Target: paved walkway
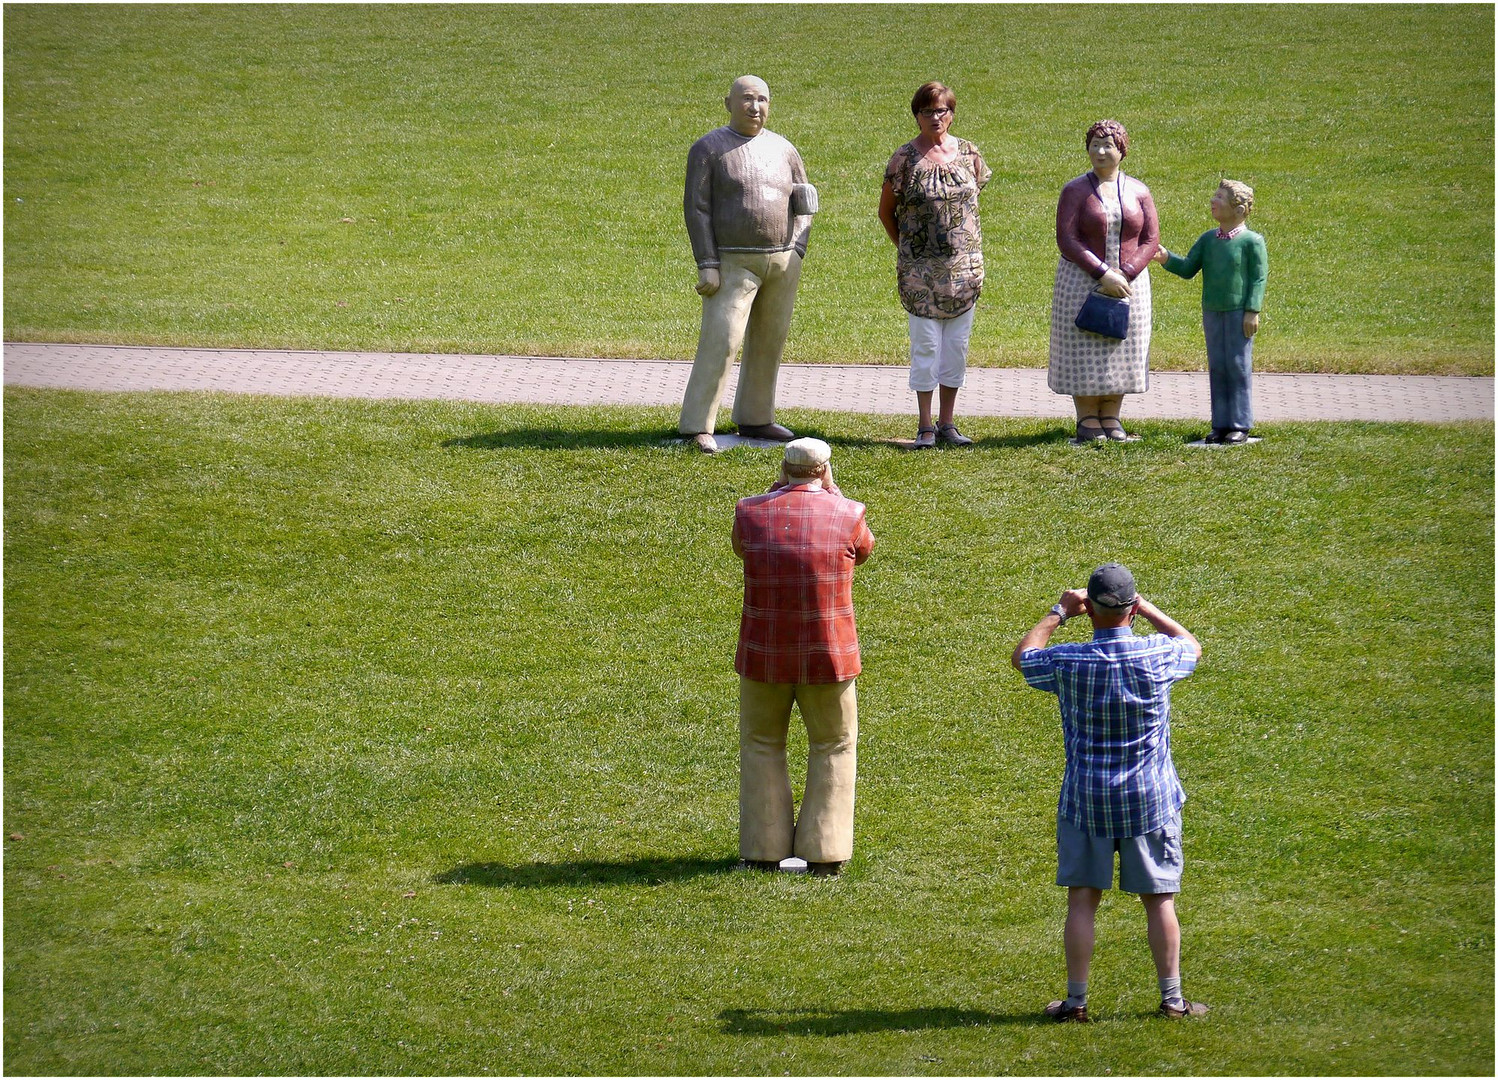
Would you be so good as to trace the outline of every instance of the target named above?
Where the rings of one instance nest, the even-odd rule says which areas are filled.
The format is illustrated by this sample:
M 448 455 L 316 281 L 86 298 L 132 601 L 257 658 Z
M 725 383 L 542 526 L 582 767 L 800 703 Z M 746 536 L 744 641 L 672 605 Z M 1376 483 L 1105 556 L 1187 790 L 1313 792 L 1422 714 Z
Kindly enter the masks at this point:
M 461 400 L 501 403 L 679 405 L 691 364 L 685 361 L 572 359 L 458 354 L 352 353 L 7 343 L 2 358 L 5 385 L 120 391 L 189 390 L 300 396 Z M 1257 420 L 1356 420 L 1437 422 L 1494 419 L 1494 378 L 1488 377 L 1257 374 L 1254 378 L 1254 411 Z M 781 369 L 777 406 L 891 414 L 914 412 L 905 368 L 900 366 L 787 364 Z M 960 398 L 962 416 L 1072 416 L 1071 400 L 1049 392 L 1044 369 L 973 368 Z M 1206 373 L 1153 372 L 1150 392 L 1129 398 L 1124 411 L 1134 417 L 1203 419 L 1210 415 Z

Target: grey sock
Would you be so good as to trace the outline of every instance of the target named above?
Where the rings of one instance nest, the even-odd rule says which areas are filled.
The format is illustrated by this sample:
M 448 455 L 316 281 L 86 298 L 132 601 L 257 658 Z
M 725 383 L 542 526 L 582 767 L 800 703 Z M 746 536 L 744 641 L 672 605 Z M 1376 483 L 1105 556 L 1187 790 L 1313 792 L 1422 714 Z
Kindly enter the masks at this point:
M 1068 979 L 1067 984 L 1067 996 L 1065 1000 L 1065 1005 L 1070 1008 L 1086 1006 L 1088 981 L 1075 982 Z
M 1158 977 L 1158 981 L 1162 1002 L 1171 1002 L 1183 1000 L 1181 988 L 1181 976 L 1170 977 L 1170 978 Z

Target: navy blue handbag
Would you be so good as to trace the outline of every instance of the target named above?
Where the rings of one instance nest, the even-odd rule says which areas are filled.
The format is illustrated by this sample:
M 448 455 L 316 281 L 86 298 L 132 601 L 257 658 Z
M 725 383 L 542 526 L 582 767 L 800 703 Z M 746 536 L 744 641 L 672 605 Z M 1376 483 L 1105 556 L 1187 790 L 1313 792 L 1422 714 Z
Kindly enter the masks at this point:
M 1093 290 L 1087 297 L 1075 320 L 1075 325 L 1083 330 L 1109 338 L 1123 340 L 1127 335 L 1129 323 L 1130 305 L 1128 298 L 1114 298 Z

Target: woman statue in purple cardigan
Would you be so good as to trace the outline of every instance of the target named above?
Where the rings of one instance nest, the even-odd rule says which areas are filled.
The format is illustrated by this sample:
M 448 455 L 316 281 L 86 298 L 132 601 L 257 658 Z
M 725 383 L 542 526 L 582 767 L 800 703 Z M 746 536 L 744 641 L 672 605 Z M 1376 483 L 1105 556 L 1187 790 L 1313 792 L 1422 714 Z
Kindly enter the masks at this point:
M 1089 127 L 1085 141 L 1093 169 L 1068 183 L 1062 190 L 1057 209 L 1057 243 L 1060 253 L 1053 294 L 1050 339 L 1048 384 L 1055 393 L 1073 396 L 1076 410 L 1076 442 L 1138 439 L 1125 431 L 1119 418 L 1123 395 L 1147 390 L 1151 319 L 1151 297 L 1148 266 L 1159 245 L 1159 224 L 1152 197 L 1145 184 L 1124 174 L 1120 166 L 1129 149 L 1128 133 L 1116 120 L 1102 120 Z M 1078 328 L 1074 319 L 1092 291 L 1129 301 L 1128 330 L 1121 340 Z

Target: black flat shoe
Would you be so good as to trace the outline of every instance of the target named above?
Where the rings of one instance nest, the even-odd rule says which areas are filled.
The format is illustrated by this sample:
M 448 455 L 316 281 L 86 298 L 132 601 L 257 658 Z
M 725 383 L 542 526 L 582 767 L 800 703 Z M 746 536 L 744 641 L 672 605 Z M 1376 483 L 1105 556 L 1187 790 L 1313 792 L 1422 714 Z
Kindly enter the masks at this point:
M 737 428 L 738 432 L 741 436 L 784 442 L 789 442 L 796 438 L 795 433 L 782 425 L 774 423 L 759 425 L 749 425 L 739 424 Z
M 1086 416 L 1079 419 L 1076 425 L 1074 443 L 1083 444 L 1107 439 L 1107 435 L 1099 423 L 1089 423 L 1089 421 L 1098 421 L 1098 416 Z
M 973 440 L 960 432 L 954 422 L 946 424 L 939 424 L 937 428 L 937 439 L 955 446 L 972 446 Z

